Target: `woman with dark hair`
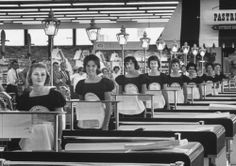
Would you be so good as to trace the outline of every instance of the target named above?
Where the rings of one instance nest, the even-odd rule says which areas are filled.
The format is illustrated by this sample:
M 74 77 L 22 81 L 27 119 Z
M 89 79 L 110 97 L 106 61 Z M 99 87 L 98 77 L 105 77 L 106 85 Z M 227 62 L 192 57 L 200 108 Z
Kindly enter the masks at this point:
M 111 101 L 111 92 L 114 88 L 114 84 L 112 80 L 105 78 L 99 77 L 98 75 L 100 68 L 100 62 L 99 58 L 95 55 L 92 54 L 87 56 L 84 59 L 84 68 L 87 74 L 87 78 L 79 81 L 76 86 L 75 90 L 78 95 L 80 100 L 91 100 L 95 101 L 104 100 Z M 109 125 L 110 117 L 112 112 L 111 105 L 110 103 L 106 103 L 105 116 L 104 122 L 102 126 L 102 130 L 107 130 Z
M 206 91 L 204 91 L 205 94 L 203 95 L 211 95 L 215 94 L 215 84 L 217 81 L 215 77 L 215 73 L 213 69 L 214 69 L 214 65 L 211 63 L 206 63 L 205 66 L 205 71 L 206 71 L 202 76 L 201 78 L 204 82 L 206 87 Z
M 168 95 L 166 91 L 167 84 L 166 83 L 166 75 L 160 72 L 160 61 L 157 56 L 150 56 L 148 59 L 148 67 L 150 68 L 150 72 L 142 75 L 145 81 L 146 87 L 147 90 L 151 90 L 152 91 L 146 91 L 146 93 L 150 94 L 154 94 L 154 109 L 163 109 L 166 104 L 167 109 L 169 109 Z M 147 108 L 151 108 L 151 103 L 149 102 L 147 102 Z M 157 90 L 159 91 L 154 91 Z
M 216 93 L 221 92 L 222 90 L 221 84 L 223 84 L 223 80 L 228 78 L 226 76 L 226 74 L 225 76 L 223 72 L 222 71 L 221 64 L 217 63 L 214 64 L 215 79 L 216 85 L 215 84 Z
M 187 89 L 188 95 L 188 99 L 192 99 L 193 96 L 193 99 L 202 99 L 202 87 L 201 83 L 204 81 L 197 75 L 197 68 L 195 64 L 191 62 L 189 64 L 188 62 L 187 69 L 188 73 L 189 73 L 188 77 L 189 79 L 187 83 L 188 85 Z
M 31 88 L 30 91 L 26 91 L 18 98 L 16 108 L 23 111 L 35 111 L 39 110 L 44 111 L 54 111 L 63 112 L 63 108 L 66 103 L 64 98 L 60 92 L 53 88 L 47 86 L 50 81 L 50 77 L 48 73 L 45 65 L 41 63 L 34 63 L 30 68 L 28 74 L 28 79 L 27 77 L 28 84 Z M 44 124 L 47 126 L 38 126 L 34 129 L 31 137 L 29 138 L 23 139 L 20 141 L 20 145 L 23 150 L 52 150 L 52 146 L 54 141 L 52 124 Z M 62 119 L 59 119 L 59 131 L 62 131 L 63 123 Z M 44 129 L 47 128 L 47 131 Z
M 138 70 L 139 70 L 139 66 L 137 60 L 132 56 L 127 56 L 124 60 L 124 64 L 126 73 L 123 75 L 119 75 L 115 80 L 119 86 L 118 89 L 118 94 L 139 94 L 144 92 L 143 90 L 145 82 L 144 81 Z M 128 115 L 132 115 L 143 116 L 143 112 L 145 108 L 141 100 L 132 100 L 138 97 L 134 96 L 126 96 L 128 101 L 130 99 L 133 101 L 131 102 L 126 104 L 126 106 L 122 107 L 119 108 L 123 108 L 118 111 L 122 114 Z M 118 103 L 118 107 L 121 106 L 121 103 Z M 128 106 L 132 107 L 133 108 L 128 108 Z
M 175 102 L 180 103 L 187 103 L 187 85 L 188 77 L 180 73 L 180 63 L 178 59 L 172 59 L 171 64 L 171 71 L 169 75 L 167 77 L 167 86 L 170 87 L 176 88 L 180 88 L 179 92 L 178 90 L 177 92 L 177 96 L 178 100 Z M 175 96 L 173 91 L 168 91 L 169 104 L 170 103 L 174 103 L 174 96 Z

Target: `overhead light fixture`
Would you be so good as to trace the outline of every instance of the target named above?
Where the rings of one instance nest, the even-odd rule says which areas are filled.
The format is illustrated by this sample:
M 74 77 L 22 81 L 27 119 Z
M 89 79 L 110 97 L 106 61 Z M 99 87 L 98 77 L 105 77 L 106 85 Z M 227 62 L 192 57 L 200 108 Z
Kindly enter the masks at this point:
M 17 13 L 13 12 L 15 13 L 8 13 L 8 15 L 46 15 L 49 13 L 47 12 L 28 12 L 30 13 L 26 12 L 28 13 L 24 12 L 15 12 Z
M 48 11 L 53 10 L 54 12 L 57 11 L 87 11 L 87 8 L 50 8 L 52 9 L 49 8 L 47 9 L 40 9 L 40 11 Z
M 144 2 L 128 2 L 125 4 L 130 5 L 156 5 L 161 4 L 159 5 L 172 4 L 179 4 L 179 2 L 177 1 L 166 1 L 152 2 L 142 1 Z
M 128 38 L 129 34 L 126 33 L 126 30 L 123 24 L 120 30 L 120 33 L 116 34 L 117 39 L 122 49 L 122 74 L 125 74 L 124 59 L 125 55 L 124 51 L 124 47 L 127 43 Z
M 150 41 L 151 39 L 147 37 L 147 35 L 146 31 L 144 31 L 143 36 L 144 37 L 140 38 L 142 49 L 143 47 L 144 53 L 144 71 L 146 74 L 146 51 L 149 47 Z
M 121 8 L 117 7 L 113 7 L 115 8 L 112 8 L 112 10 L 137 10 L 137 8 L 135 7 L 119 7 Z M 111 8 L 90 8 L 87 10 L 96 10 L 97 11 L 98 10 L 103 11 L 107 10 L 111 10 Z
M 60 22 L 58 19 L 54 18 L 54 16 L 53 11 L 50 11 L 48 16 L 49 17 L 42 21 L 42 23 L 43 27 L 46 35 L 47 35 L 49 40 L 48 41 L 49 54 L 48 57 L 50 61 L 50 68 L 51 66 L 50 72 L 50 76 L 51 84 L 53 87 L 53 64 L 52 55 L 53 43 L 53 39 L 54 37 L 57 33 L 59 28 Z
M 145 13 L 144 9 L 143 11 L 139 10 L 135 11 L 137 10 L 133 11 L 123 10 L 121 11 L 100 11 L 100 13 L 130 13 L 128 14 L 133 13 Z
M 173 10 L 148 10 L 147 13 L 173 13 L 175 11 Z
M 1 12 L 19 12 L 17 11 L 24 12 L 29 12 L 27 11 L 31 12 L 29 11 L 35 12 L 39 10 L 37 9 L 33 9 L 29 8 L 31 9 L 1 9 Z
M 144 14 L 140 13 L 142 14 L 132 14 L 132 16 L 152 16 L 154 14 Z M 110 16 L 131 16 L 131 14 L 110 14 Z
M 0 7 L 19 7 L 18 4 L 1 4 Z
M 101 28 L 96 26 L 94 19 L 92 19 L 90 23 L 90 26 L 87 28 L 86 29 L 87 34 L 89 39 L 93 44 L 98 40 L 99 32 Z
M 92 2 L 94 3 L 73 3 L 73 6 L 114 6 L 121 5 L 125 5 L 125 3 L 112 3 L 114 2 L 108 3 L 96 3 Z
M 150 9 L 154 9 L 152 10 L 159 9 L 176 9 L 176 6 L 149 6 L 147 7 L 139 7 L 140 10 L 145 9 L 145 10 Z
M 49 7 L 50 5 L 50 7 L 59 6 L 71 6 L 71 4 L 69 3 L 51 3 L 37 4 L 33 3 L 35 4 L 20 4 L 21 7 L 36 7 L 45 6 Z
M 46 35 L 51 36 L 55 36 L 57 33 L 60 23 L 60 21 L 55 18 L 53 13 L 51 10 L 48 16 L 49 17 L 42 21 L 42 23 L 43 27 Z

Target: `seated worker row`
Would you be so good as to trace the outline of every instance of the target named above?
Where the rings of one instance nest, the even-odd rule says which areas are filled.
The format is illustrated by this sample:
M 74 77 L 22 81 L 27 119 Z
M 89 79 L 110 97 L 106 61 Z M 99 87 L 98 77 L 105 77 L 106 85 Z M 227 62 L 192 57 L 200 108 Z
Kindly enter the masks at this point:
M 173 95 L 168 95 L 169 91 L 165 91 L 168 87 L 177 86 L 181 88 L 178 95 L 180 102 L 187 102 L 187 84 L 190 82 L 194 82 L 194 78 L 199 76 L 190 73 L 189 77 L 183 75 L 179 72 L 180 64 L 177 59 L 173 59 L 171 63 L 171 74 L 168 76 L 160 72 L 160 61 L 155 55 L 148 58 L 148 67 L 150 68 L 150 72 L 145 74 L 140 74 L 138 70 L 139 66 L 137 61 L 133 56 L 129 56 L 124 59 L 126 74 L 118 76 L 115 81 L 119 86 L 118 94 L 141 94 L 150 93 L 149 90 L 157 90 L 155 93 L 155 99 L 154 103 L 155 109 L 163 109 L 165 105 L 169 109 L 169 104 Z M 50 79 L 45 64 L 37 63 L 31 66 L 28 73 L 28 82 L 31 87 L 29 91 L 24 92 L 23 95 L 18 98 L 16 106 L 18 110 L 30 111 L 38 108 L 50 111 L 59 111 L 63 112 L 63 108 L 66 102 L 64 97 L 60 92 L 49 86 Z M 84 60 L 84 68 L 87 74 L 87 78 L 78 82 L 76 86 L 76 92 L 79 96 L 79 100 L 111 100 L 111 91 L 114 89 L 115 85 L 114 81 L 107 78 L 98 77 L 98 72 L 100 68 L 100 62 L 98 57 L 94 55 L 87 55 Z M 41 150 L 41 148 L 45 149 L 41 144 L 45 142 L 44 138 L 32 135 L 32 138 L 20 141 L 21 148 L 26 150 L 33 149 Z M 107 130 L 112 112 L 111 105 L 112 104 L 106 103 L 105 108 L 105 119 L 101 129 Z M 135 112 L 129 112 L 126 114 L 135 115 L 142 115 L 145 108 L 144 103 L 136 98 L 132 102 L 136 102 L 136 107 Z M 61 117 L 60 124 L 60 130 L 62 130 L 63 122 Z M 201 81 L 195 81 L 196 85 L 200 85 Z M 54 138 L 50 138 L 47 142 L 52 142 Z M 150 103 L 145 105 L 150 108 Z M 49 143 L 50 146 L 53 143 Z M 125 112 L 120 112 L 125 114 Z

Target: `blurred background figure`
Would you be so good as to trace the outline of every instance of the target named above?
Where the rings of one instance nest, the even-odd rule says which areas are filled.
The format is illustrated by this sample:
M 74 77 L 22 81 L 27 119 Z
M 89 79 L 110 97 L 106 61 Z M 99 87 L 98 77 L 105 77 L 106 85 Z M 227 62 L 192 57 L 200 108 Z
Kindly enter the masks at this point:
M 113 69 L 112 75 L 113 79 L 117 79 L 115 78 L 120 75 L 120 67 L 119 66 L 115 66 Z
M 19 78 L 18 72 L 17 70 L 19 67 L 17 60 L 13 60 L 11 63 L 10 69 L 8 70 L 7 75 L 7 83 L 6 92 L 9 93 L 15 93 L 16 95 L 17 97 L 18 95 L 18 91 L 17 87 L 20 79 Z

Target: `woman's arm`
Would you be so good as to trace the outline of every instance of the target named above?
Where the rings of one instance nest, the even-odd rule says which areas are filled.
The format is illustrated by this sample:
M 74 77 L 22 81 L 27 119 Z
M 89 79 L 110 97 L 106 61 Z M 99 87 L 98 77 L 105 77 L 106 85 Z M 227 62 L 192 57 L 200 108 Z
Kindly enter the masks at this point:
M 170 110 L 170 107 L 168 98 L 168 94 L 166 90 L 167 88 L 167 84 L 164 84 L 163 86 L 162 93 L 165 100 L 166 106 L 167 106 L 167 110 Z
M 104 121 L 102 127 L 103 130 L 108 130 L 110 119 L 112 112 L 112 104 L 109 102 L 106 103 L 105 116 Z M 107 101 L 111 101 L 111 92 L 105 92 L 105 100 Z

